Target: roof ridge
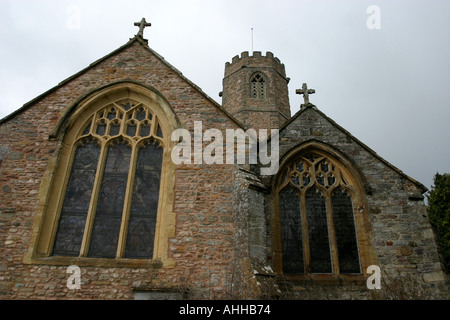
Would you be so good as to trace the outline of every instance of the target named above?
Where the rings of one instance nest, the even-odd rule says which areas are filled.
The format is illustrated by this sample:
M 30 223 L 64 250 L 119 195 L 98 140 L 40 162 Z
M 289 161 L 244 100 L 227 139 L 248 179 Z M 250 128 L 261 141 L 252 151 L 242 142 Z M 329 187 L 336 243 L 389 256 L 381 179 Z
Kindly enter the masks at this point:
M 233 116 L 220 104 L 207 94 L 197 85 L 190 80 L 180 71 L 166 60 L 165 58 L 151 48 L 149 47 L 147 43 L 141 40 L 139 41 L 143 46 L 144 48 L 148 50 L 163 62 L 167 66 L 175 72 L 180 77 L 212 103 L 241 128 L 246 128 L 242 123 Z
M 76 73 L 63 80 L 53 87 L 29 101 L 11 113 L 0 120 L 0 125 L 6 122 L 27 109 L 28 107 L 41 100 L 53 92 L 57 90 L 76 78 L 80 76 L 95 66 L 115 55 L 133 44 L 133 43 L 138 42 L 145 49 L 155 56 L 168 67 L 172 70 L 181 78 L 201 94 L 216 107 L 241 128 L 245 128 L 245 126 L 228 112 L 217 102 L 208 95 L 198 86 L 186 77 L 176 68 L 171 64 L 161 55 L 149 47 L 148 40 L 136 35 L 123 45 L 102 57 L 89 64 L 89 65 Z
M 50 94 L 63 86 L 72 80 L 83 74 L 96 65 L 116 54 L 135 41 L 136 37 L 131 39 L 125 44 L 99 59 L 93 62 L 86 67 L 74 74 L 68 77 L 60 82 L 56 85 L 22 105 L 22 106 L 0 120 L 0 125 L 7 121 L 19 114 L 25 110 L 31 105 L 41 100 Z
M 309 109 L 313 110 L 323 117 L 339 130 L 350 137 L 354 141 L 373 156 L 382 162 L 390 168 L 408 180 L 409 180 L 421 189 L 422 193 L 428 192 L 428 188 L 418 181 L 414 179 L 395 166 L 378 154 L 371 148 L 365 144 L 336 122 L 321 111 L 313 104 L 309 103 L 310 104 L 303 104 L 298 112 L 292 117 L 283 124 L 279 131 L 281 132 L 283 130 L 291 123 L 301 115 L 305 110 Z

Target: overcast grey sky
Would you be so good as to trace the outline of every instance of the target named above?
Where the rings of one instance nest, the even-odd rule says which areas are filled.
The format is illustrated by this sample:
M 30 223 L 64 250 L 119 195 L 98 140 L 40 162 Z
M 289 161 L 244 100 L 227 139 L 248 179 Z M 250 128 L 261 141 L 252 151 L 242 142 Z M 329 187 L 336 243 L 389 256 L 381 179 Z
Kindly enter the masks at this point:
M 0 85 L 2 96 L 0 103 L 0 118 L 4 117 L 35 97 L 124 44 L 137 33 L 138 29 L 132 24 L 144 17 L 153 25 L 143 33 L 151 47 L 219 103 L 225 62 L 243 51 L 252 51 L 251 27 L 253 30 L 253 51 L 272 52 L 285 64 L 287 75 L 291 80 L 289 86 L 292 114 L 298 111 L 302 98 L 294 93 L 305 82 L 317 92 L 309 98 L 318 108 L 388 161 L 430 189 L 435 172 L 450 172 L 450 0 L 333 1 L 313 0 L 150 0 L 146 1 L 128 0 L 87 0 L 0 0 Z M 369 29 L 366 22 L 376 22 L 375 11 L 366 11 L 371 4 L 379 7 L 380 29 Z

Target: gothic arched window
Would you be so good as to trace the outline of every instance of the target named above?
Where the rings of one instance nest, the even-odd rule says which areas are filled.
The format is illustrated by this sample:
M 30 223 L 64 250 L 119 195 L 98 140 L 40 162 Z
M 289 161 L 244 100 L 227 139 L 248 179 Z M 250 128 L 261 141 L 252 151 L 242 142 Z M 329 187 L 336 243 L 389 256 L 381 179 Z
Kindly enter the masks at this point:
M 251 85 L 251 97 L 257 99 L 262 99 L 266 97 L 266 84 L 264 78 L 261 73 L 255 73 L 257 74 L 253 75 L 250 81 Z
M 296 157 L 283 168 L 281 180 L 277 189 L 278 197 L 282 273 L 287 274 L 336 274 L 361 274 L 362 270 L 357 225 L 355 218 L 355 206 L 354 201 L 358 191 L 352 183 L 347 171 L 341 164 L 321 152 L 308 152 Z
M 70 175 L 65 192 L 52 254 L 67 256 L 82 256 L 102 258 L 114 258 L 118 257 L 129 258 L 152 259 L 163 155 L 163 137 L 156 117 L 147 106 L 132 100 L 128 99 L 111 103 L 97 112 L 87 121 L 75 143 L 75 151 Z
M 169 257 L 168 239 L 174 232 L 175 215 L 173 208 L 175 179 L 174 175 L 175 165 L 170 159 L 171 150 L 175 144 L 170 139 L 170 132 L 181 126 L 172 109 L 165 99 L 152 89 L 133 83 L 117 83 L 95 91 L 68 109 L 51 136 L 55 140 L 62 141 L 58 151 L 49 163 L 41 189 L 42 194 L 33 235 L 25 262 L 30 263 L 64 265 L 146 266 L 157 262 L 166 267 L 173 266 L 175 262 Z

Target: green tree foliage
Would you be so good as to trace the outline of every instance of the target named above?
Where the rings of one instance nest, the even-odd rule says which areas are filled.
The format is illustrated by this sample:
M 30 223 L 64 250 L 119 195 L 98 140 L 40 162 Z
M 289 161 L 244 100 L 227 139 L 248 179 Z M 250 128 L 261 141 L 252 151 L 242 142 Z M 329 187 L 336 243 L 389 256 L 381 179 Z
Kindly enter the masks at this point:
M 437 235 L 440 252 L 442 254 L 447 273 L 450 271 L 450 174 L 441 174 L 437 173 L 434 177 L 434 185 L 427 196 L 428 202 L 428 210 L 430 221 L 435 229 Z

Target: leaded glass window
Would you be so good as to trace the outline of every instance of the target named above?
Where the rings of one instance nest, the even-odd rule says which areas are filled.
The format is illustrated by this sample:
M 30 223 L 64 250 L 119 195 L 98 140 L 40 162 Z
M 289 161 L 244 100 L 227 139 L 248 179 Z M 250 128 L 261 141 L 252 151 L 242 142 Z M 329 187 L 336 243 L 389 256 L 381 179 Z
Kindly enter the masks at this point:
M 110 258 L 114 258 L 116 255 L 117 246 L 119 235 L 125 198 L 131 155 L 131 148 L 125 140 L 112 144 L 107 149 L 107 155 L 100 189 L 98 197 L 89 252 L 89 257 Z
M 283 273 L 289 274 L 360 274 L 361 270 L 353 203 L 355 188 L 347 183 L 346 173 L 339 164 L 320 152 L 309 152 L 294 159 L 282 171 L 281 183 L 278 189 Z
M 152 258 L 158 203 L 158 188 L 161 175 L 161 170 L 163 153 L 161 148 L 154 144 L 150 143 L 139 148 L 137 162 L 130 212 L 129 225 L 129 229 L 125 254 L 126 258 Z
M 280 191 L 280 197 L 281 231 L 283 251 L 283 261 L 284 271 L 288 273 L 303 273 L 304 271 L 303 251 L 302 240 L 302 227 L 299 200 L 299 195 L 296 189 L 292 186 L 288 186 Z
M 90 138 L 83 138 L 77 144 L 73 164 L 63 203 L 55 245 L 53 251 L 55 255 L 78 256 L 80 249 L 83 236 L 86 219 L 88 212 L 94 181 L 96 175 L 100 150 L 101 149 L 98 140 Z
M 352 200 L 348 193 L 343 188 L 339 187 L 334 190 L 331 198 L 334 226 L 335 224 L 335 229 L 339 258 L 339 268 L 341 273 L 360 273 L 358 251 L 358 245 L 356 239 L 356 234 L 354 218 L 352 213 L 353 211 Z
M 157 116 L 146 106 L 129 98 L 111 103 L 98 110 L 84 125 L 75 143 L 71 169 L 59 218 L 59 222 L 53 246 L 53 256 L 76 256 L 98 258 L 121 258 L 152 259 L 159 199 L 163 158 L 163 132 Z
M 314 186 L 306 190 L 305 199 L 308 229 L 308 233 L 310 257 L 310 261 L 308 269 L 313 273 L 332 273 L 331 265 L 330 248 L 329 241 L 328 228 L 326 207 L 325 200 L 321 191 Z

